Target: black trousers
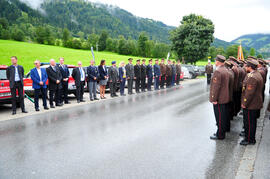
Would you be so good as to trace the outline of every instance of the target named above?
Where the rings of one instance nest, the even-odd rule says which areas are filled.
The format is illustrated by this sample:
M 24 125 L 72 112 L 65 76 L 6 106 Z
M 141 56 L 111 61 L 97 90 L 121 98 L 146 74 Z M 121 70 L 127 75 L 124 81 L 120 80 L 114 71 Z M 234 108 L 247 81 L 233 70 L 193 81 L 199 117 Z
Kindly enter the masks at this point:
M 245 134 L 245 139 L 250 142 L 255 142 L 256 129 L 257 125 L 257 119 L 259 118 L 260 110 L 253 110 L 243 109 L 244 126 Z
M 136 78 L 135 83 L 135 89 L 137 93 L 140 91 L 140 85 L 141 79 L 140 78 Z
M 151 87 L 153 82 L 153 77 L 148 77 L 147 86 L 147 90 L 150 91 L 151 91 Z
M 132 94 L 133 86 L 133 79 L 129 79 L 127 80 L 128 86 L 128 94 Z
M 39 109 L 39 96 L 41 92 L 43 102 L 43 106 L 46 107 L 47 107 L 47 88 L 42 88 L 38 89 L 35 89 L 34 92 L 34 97 L 35 109 Z
M 211 74 L 207 74 L 207 84 L 210 84 L 211 78 Z
M 180 83 L 180 74 L 177 74 L 176 77 L 176 84 L 179 85 Z
M 166 76 L 166 87 L 171 87 L 172 80 L 172 76 Z
M 60 102 L 61 104 L 64 100 L 65 103 L 68 103 L 68 82 L 62 82 L 62 86 L 61 93 Z
M 234 105 L 232 101 L 231 102 L 230 101 L 228 105 L 227 103 L 227 113 L 228 117 L 227 115 L 226 126 L 226 132 L 229 132 L 230 130 L 231 124 L 231 120 L 233 120 L 233 117 Z
M 85 82 L 81 81 L 79 86 L 76 86 L 76 93 L 77 101 L 79 101 L 83 100 L 84 90 L 84 83 Z
M 50 97 L 49 101 L 51 106 L 52 106 L 54 101 L 55 101 L 56 104 L 59 104 L 60 102 L 60 90 L 61 90 L 59 86 L 58 84 L 56 89 L 50 89 L 49 92 L 49 99 Z
M 165 81 L 166 75 L 162 75 L 161 77 L 160 86 L 162 88 L 164 88 L 165 84 Z
M 141 91 L 143 91 L 144 93 L 146 86 L 146 77 L 142 77 L 141 80 Z
M 115 96 L 116 94 L 117 82 L 110 82 L 109 87 L 110 85 L 110 92 L 111 96 Z
M 26 110 L 25 109 L 24 101 L 23 88 L 23 84 L 22 86 L 21 82 L 15 82 L 14 87 L 9 90 L 11 90 L 12 102 L 12 110 L 15 111 L 16 111 L 16 104 L 17 100 L 16 93 L 18 91 L 20 106 L 22 111 Z
M 217 130 L 216 134 L 219 139 L 223 139 L 225 138 L 225 134 L 227 125 L 227 119 L 228 121 L 227 116 L 228 118 L 227 111 L 227 104 L 216 104 L 218 105 L 213 105 L 215 117 L 216 120 Z

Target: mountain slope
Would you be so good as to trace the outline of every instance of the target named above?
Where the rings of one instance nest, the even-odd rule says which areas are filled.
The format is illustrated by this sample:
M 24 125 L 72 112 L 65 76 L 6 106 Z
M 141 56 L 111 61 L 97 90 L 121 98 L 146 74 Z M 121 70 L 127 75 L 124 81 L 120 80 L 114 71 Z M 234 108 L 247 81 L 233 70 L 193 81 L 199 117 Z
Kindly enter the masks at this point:
M 270 53 L 270 34 L 247 34 L 249 35 L 244 35 L 232 41 L 232 43 L 242 43 L 243 46 L 252 47 L 256 49 L 259 53 Z

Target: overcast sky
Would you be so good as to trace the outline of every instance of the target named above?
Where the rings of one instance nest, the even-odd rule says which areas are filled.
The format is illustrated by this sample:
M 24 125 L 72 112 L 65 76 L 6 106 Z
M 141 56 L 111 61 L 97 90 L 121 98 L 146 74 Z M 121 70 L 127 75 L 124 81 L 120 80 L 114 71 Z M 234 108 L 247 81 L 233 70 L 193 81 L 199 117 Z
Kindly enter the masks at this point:
M 192 13 L 203 15 L 203 16 L 212 20 L 215 25 L 215 37 L 223 40 L 230 41 L 244 34 L 259 33 L 270 33 L 270 26 L 269 22 L 270 14 L 270 0 L 200 0 L 162 0 L 164 1 L 156 0 L 108 0 L 90 0 L 92 1 L 115 5 L 130 12 L 136 16 L 145 17 L 161 21 L 167 25 L 178 26 L 183 16 Z

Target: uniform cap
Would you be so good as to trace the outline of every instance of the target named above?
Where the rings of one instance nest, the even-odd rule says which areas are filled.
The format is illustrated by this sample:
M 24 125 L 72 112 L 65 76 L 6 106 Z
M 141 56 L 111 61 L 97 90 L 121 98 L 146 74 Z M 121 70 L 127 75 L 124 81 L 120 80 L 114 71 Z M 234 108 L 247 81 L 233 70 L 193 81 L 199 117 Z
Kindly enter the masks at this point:
M 112 64 L 116 64 L 116 61 L 112 61 Z
M 216 60 L 223 63 L 227 60 L 226 59 L 225 57 L 221 55 L 217 55 Z
M 229 56 L 229 59 L 236 62 L 237 60 L 235 57 L 231 56 Z
M 257 58 L 253 56 L 248 56 L 248 58 L 252 59 L 257 60 Z
M 251 67 L 257 68 L 258 64 L 259 63 L 255 60 L 251 58 L 248 58 L 247 61 L 247 65 L 249 66 L 253 66 Z

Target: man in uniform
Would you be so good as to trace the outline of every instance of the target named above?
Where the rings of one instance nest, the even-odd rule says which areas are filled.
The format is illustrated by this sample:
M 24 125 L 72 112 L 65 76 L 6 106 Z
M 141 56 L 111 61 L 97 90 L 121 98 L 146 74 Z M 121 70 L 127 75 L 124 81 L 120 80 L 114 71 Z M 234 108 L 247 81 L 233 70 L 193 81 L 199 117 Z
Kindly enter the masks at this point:
M 145 61 L 147 60 L 143 59 L 142 61 L 141 68 L 141 91 L 144 92 L 145 92 L 146 84 L 146 68 Z
M 109 68 L 108 73 L 108 77 L 109 75 L 108 79 L 110 87 L 110 91 L 111 97 L 118 97 L 117 93 L 116 95 L 117 82 L 119 79 L 118 70 L 116 66 L 116 61 L 112 61 L 112 66 Z
M 155 60 L 154 71 L 154 77 L 155 79 L 154 84 L 154 88 L 155 90 L 159 90 L 159 84 L 161 72 L 160 67 L 158 63 L 159 63 L 159 60 L 157 59 Z
M 260 59 L 258 59 L 258 68 L 257 69 L 261 75 L 263 79 L 263 87 L 262 94 L 263 100 L 264 102 L 264 97 L 265 97 L 264 93 L 265 89 L 265 85 L 267 76 L 266 75 L 266 71 L 264 67 L 263 68 L 264 62 Z
M 163 89 L 164 89 L 166 74 L 166 65 L 164 63 L 164 59 L 162 59 L 160 65 L 159 64 L 160 67 L 161 75 L 160 88 Z
M 147 64 L 146 72 L 148 81 L 147 82 L 147 89 L 148 91 L 152 91 L 151 88 L 153 80 L 153 72 L 152 59 L 150 59 L 149 62 L 148 66 Z
M 178 59 L 176 66 L 176 84 L 179 85 L 180 83 L 181 67 L 180 59 L 179 61 Z
M 171 87 L 172 77 L 172 67 L 171 62 L 172 61 L 168 60 L 168 64 L 166 66 L 166 87 L 169 88 Z
M 132 63 L 132 60 L 134 59 L 130 58 L 128 59 L 129 63 L 126 65 L 125 69 L 126 67 L 126 72 L 128 87 L 128 93 L 129 95 L 133 94 L 133 81 L 135 78 L 134 71 L 134 67 Z
M 227 112 L 228 104 L 230 100 L 229 85 L 229 75 L 228 71 L 225 67 L 224 65 L 225 61 L 225 57 L 221 55 L 217 55 L 216 60 L 216 67 L 217 67 L 214 73 L 211 81 L 209 101 L 213 104 L 214 112 L 216 120 L 217 127 L 217 131 L 214 135 L 210 137 L 210 139 L 217 140 L 221 140 L 225 139 L 226 126 L 227 116 L 228 118 Z
M 175 86 L 176 76 L 176 68 L 175 61 L 173 61 L 172 68 L 172 82 L 171 86 Z
M 249 58 L 247 60 L 246 70 L 248 74 L 249 73 L 246 77 L 244 81 L 242 95 L 241 104 L 242 109 L 243 107 L 244 126 L 245 134 L 245 139 L 240 142 L 240 145 L 246 145 L 253 144 L 253 146 L 256 142 L 255 137 L 256 133 L 257 121 L 258 116 L 259 118 L 260 110 L 263 106 L 262 92 L 263 86 L 263 79 L 257 69 L 258 63 L 256 60 Z
M 141 71 L 140 58 L 139 60 L 138 58 L 137 63 L 134 67 L 135 81 L 135 87 L 136 93 L 140 93 L 140 89 L 141 75 Z
M 207 75 L 207 84 L 210 84 L 211 78 L 213 71 L 213 65 L 212 65 L 210 60 L 209 59 L 208 63 L 205 68 L 205 72 Z

